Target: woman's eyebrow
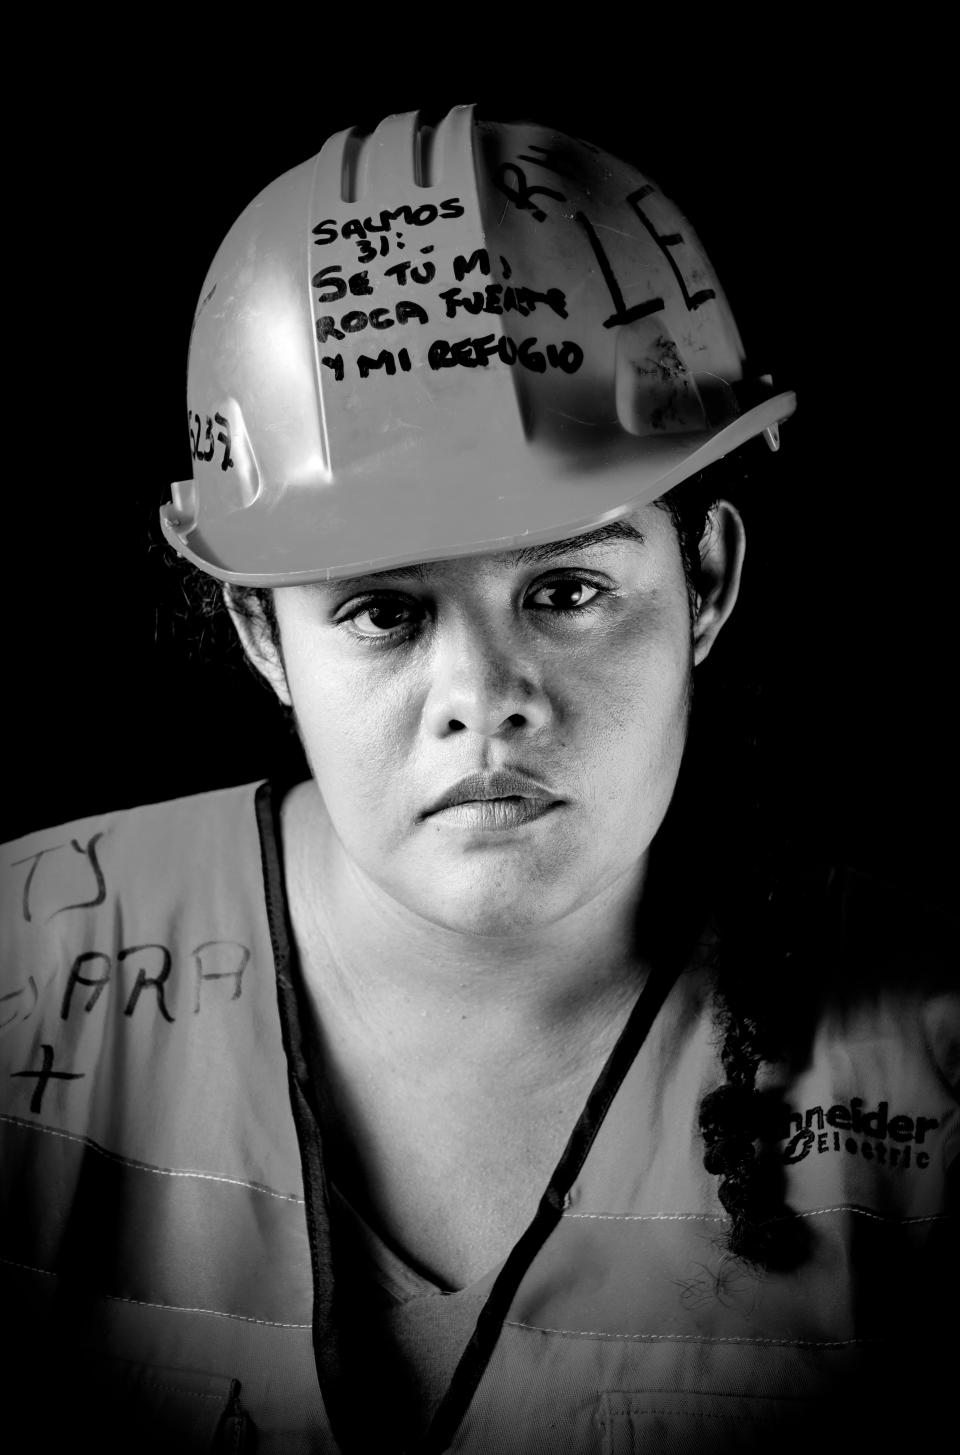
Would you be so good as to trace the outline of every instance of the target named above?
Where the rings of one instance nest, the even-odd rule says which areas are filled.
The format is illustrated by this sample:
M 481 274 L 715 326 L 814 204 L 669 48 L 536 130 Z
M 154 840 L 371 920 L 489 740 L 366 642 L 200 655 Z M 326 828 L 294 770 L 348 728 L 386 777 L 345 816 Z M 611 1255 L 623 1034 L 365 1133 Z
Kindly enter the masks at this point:
M 561 540 L 528 547 L 509 555 L 516 565 L 537 564 L 554 559 L 569 553 L 574 553 L 609 541 L 628 540 L 645 543 L 645 535 L 627 520 L 620 519 L 605 524 L 590 532 Z
M 622 519 L 607 523 L 592 531 L 572 537 L 523 548 L 518 551 L 490 553 L 516 567 L 540 564 L 611 541 L 625 540 L 645 543 L 646 538 L 642 532 L 628 521 Z M 424 583 L 432 566 L 438 563 L 428 562 L 383 569 L 373 573 L 336 579 L 326 584 L 341 590 L 357 588 L 375 581 L 411 580 Z

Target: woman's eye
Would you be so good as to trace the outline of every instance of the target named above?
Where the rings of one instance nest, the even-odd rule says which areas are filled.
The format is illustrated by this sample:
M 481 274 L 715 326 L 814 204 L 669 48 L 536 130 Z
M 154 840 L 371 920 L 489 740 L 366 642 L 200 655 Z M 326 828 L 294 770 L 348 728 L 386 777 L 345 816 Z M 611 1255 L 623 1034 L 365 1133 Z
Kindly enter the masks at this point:
M 352 613 L 344 622 L 357 635 L 370 638 L 381 637 L 400 632 L 411 627 L 417 619 L 416 609 L 410 603 L 398 598 L 371 602 Z
M 593 601 L 601 593 L 601 588 L 581 580 L 571 579 L 546 584 L 536 589 L 528 599 L 533 604 L 539 607 L 546 607 L 556 611 L 569 611 L 584 607 Z

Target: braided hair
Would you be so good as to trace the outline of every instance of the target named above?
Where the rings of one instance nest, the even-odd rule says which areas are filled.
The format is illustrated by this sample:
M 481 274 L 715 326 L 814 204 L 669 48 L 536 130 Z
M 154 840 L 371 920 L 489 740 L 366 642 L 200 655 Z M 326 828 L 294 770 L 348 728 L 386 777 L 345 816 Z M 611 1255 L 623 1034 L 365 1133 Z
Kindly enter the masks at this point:
M 803 1262 L 810 1246 L 808 1225 L 791 1216 L 784 1200 L 785 1171 L 774 1146 L 783 1106 L 777 1093 L 760 1086 L 762 1067 L 791 1067 L 804 1059 L 812 1031 L 811 1015 L 785 996 L 783 988 L 802 978 L 807 986 L 825 970 L 823 933 L 816 930 L 817 908 L 824 903 L 818 885 L 792 858 L 775 826 L 766 821 L 758 758 L 761 685 L 751 680 L 748 654 L 731 662 L 728 642 L 697 668 L 688 744 L 670 816 L 667 854 L 684 842 L 696 842 L 703 803 L 709 801 L 735 830 L 704 889 L 718 932 L 712 958 L 713 980 L 712 1013 L 723 1083 L 703 1095 L 697 1114 L 706 1172 L 718 1179 L 717 1195 L 728 1219 L 720 1241 L 727 1254 L 754 1268 L 787 1271 Z M 669 512 L 677 529 L 693 615 L 696 610 L 701 545 L 711 510 L 719 498 L 739 499 L 751 485 L 750 475 L 769 469 L 763 456 L 744 451 L 713 466 L 668 493 L 658 504 Z M 705 872 L 693 853 L 683 856 L 683 874 L 690 880 Z M 806 1007 L 816 1005 L 815 993 L 804 997 Z

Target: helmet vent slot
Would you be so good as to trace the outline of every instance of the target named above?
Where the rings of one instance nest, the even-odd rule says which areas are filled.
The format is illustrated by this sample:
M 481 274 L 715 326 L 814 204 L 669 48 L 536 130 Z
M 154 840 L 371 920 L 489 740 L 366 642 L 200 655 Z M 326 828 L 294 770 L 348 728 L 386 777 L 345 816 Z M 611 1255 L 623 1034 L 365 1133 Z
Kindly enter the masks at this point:
M 353 128 L 344 139 L 342 156 L 340 186 L 341 200 L 345 203 L 351 203 L 357 200 L 359 189 L 360 167 L 364 143 L 370 133 L 358 128 Z
M 436 125 L 422 122 L 416 128 L 414 155 L 414 180 L 417 187 L 426 188 L 433 185 L 433 159 Z

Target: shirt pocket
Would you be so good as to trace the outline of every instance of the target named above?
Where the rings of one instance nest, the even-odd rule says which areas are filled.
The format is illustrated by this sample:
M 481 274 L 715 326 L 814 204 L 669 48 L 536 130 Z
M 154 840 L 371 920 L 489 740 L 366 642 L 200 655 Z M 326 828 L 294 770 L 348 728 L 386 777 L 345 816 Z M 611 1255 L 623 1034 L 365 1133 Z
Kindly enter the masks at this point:
M 41 1448 L 59 1451 L 89 1448 L 101 1455 L 171 1455 L 249 1455 L 255 1448 L 256 1429 L 242 1403 L 239 1380 L 200 1371 L 130 1361 L 111 1355 L 79 1356 L 66 1375 L 47 1387 L 44 1416 L 40 1425 L 48 1441 Z
M 601 1395 L 598 1411 L 602 1455 L 688 1455 L 708 1455 L 729 1451 L 746 1452 L 775 1450 L 778 1455 L 802 1451 L 809 1455 L 816 1403 L 806 1399 L 797 1399 L 665 1391 L 649 1392 L 608 1392 Z

